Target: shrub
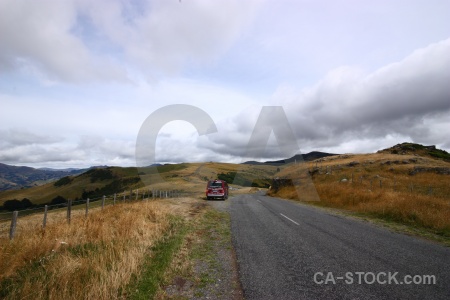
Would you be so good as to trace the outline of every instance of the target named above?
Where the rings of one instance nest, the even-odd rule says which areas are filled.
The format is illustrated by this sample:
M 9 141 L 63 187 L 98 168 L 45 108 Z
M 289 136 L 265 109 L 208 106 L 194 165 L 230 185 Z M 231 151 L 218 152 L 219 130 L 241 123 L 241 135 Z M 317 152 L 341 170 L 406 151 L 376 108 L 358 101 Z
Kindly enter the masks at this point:
M 57 196 L 53 199 L 52 199 L 50 204 L 53 205 L 61 204 L 65 204 L 67 203 L 67 199 L 62 196 L 59 195 Z
M 33 206 L 33 204 L 29 199 L 25 198 L 21 201 L 16 199 L 4 201 L 3 208 L 10 211 L 21 210 L 29 208 Z
M 58 187 L 69 184 L 74 180 L 69 176 L 65 176 L 67 177 L 64 177 L 55 182 L 54 185 L 56 187 Z

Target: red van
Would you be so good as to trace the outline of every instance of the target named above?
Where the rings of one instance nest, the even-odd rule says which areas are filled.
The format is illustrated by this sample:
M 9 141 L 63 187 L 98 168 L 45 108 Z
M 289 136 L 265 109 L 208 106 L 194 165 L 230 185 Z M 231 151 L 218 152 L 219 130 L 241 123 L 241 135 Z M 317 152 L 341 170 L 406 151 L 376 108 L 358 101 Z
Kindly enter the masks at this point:
M 211 199 L 220 198 L 224 200 L 228 198 L 228 185 L 226 181 L 222 180 L 211 180 L 207 182 L 206 192 L 206 196 L 208 200 Z

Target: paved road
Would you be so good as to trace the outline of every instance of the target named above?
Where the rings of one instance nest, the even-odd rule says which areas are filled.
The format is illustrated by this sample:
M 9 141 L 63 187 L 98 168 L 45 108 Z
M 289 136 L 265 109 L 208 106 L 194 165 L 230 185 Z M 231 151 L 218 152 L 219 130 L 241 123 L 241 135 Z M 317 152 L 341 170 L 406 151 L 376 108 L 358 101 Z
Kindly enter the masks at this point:
M 260 195 L 242 195 L 230 199 L 229 209 L 231 216 L 233 242 L 237 256 L 240 277 L 245 299 L 450 299 L 450 248 L 412 237 L 391 232 L 368 223 L 329 213 L 314 207 Z M 407 281 L 429 280 L 421 275 L 434 275 L 437 284 L 402 284 L 405 275 L 420 275 L 413 278 L 407 277 Z

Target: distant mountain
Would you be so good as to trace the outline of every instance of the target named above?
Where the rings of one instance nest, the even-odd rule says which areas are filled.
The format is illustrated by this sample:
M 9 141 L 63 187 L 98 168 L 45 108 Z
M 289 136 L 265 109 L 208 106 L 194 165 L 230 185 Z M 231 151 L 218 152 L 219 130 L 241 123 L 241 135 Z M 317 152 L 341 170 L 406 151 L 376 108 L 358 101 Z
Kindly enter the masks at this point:
M 24 188 L 39 185 L 62 178 L 63 177 L 71 175 L 77 175 L 83 173 L 86 169 L 59 170 L 53 169 L 37 169 L 29 167 L 19 166 L 14 166 L 0 163 L 0 191 L 7 190 Z
M 339 154 L 334 154 L 316 151 L 315 151 L 305 154 L 297 154 L 290 158 L 285 159 L 276 161 L 269 161 L 263 162 L 249 161 L 242 163 L 244 164 L 261 165 L 281 165 L 290 163 L 294 162 L 298 162 L 305 161 L 305 162 L 310 161 L 324 157 L 336 155 L 338 155 Z
M 36 170 L 51 171 L 61 171 L 68 172 L 80 170 L 82 169 L 73 168 L 57 169 L 52 168 L 48 168 L 42 167 L 44 168 L 39 168 Z M 88 169 L 84 169 L 82 170 L 86 170 Z

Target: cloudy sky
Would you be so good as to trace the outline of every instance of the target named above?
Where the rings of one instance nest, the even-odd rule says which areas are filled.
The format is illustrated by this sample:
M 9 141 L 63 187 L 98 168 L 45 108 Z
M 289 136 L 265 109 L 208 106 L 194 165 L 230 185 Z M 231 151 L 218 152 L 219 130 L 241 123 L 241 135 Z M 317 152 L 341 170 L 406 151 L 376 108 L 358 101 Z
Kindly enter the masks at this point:
M 299 149 L 288 151 L 305 153 L 314 150 L 338 153 L 362 153 L 371 152 L 406 141 L 435 145 L 450 152 L 450 18 L 450 2 L 445 0 L 381 0 L 377 1 L 349 0 L 266 0 L 157 0 L 153 1 L 91 0 L 0 0 L 0 162 L 9 164 L 59 168 L 98 165 L 136 166 L 135 152 L 138 135 L 148 117 L 168 105 L 187 104 L 200 109 L 214 121 L 217 130 L 200 136 L 193 125 L 185 121 L 171 121 L 160 129 L 156 144 L 156 160 L 164 162 L 199 161 L 240 162 L 251 159 L 263 160 L 272 159 L 288 154 L 276 144 L 294 135 Z M 261 111 L 266 106 L 280 106 L 287 117 L 288 127 L 278 114 L 268 121 L 275 127 L 265 151 L 249 152 L 249 144 Z

